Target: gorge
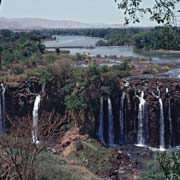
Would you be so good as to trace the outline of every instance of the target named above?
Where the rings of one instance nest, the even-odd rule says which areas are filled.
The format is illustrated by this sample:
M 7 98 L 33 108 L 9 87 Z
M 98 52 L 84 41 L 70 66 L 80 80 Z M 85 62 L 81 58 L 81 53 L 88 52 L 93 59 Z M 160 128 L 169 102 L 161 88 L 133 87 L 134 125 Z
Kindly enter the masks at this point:
M 151 79 L 132 79 L 128 80 L 129 84 L 127 87 L 127 82 L 123 80 L 121 89 L 115 89 L 110 96 L 105 95 L 100 97 L 96 96 L 97 104 L 96 108 L 94 111 L 95 123 L 96 125 L 92 134 L 104 144 L 111 146 L 119 146 L 127 144 L 135 144 L 138 146 L 146 146 L 158 148 L 162 150 L 173 147 L 178 146 L 180 143 L 179 139 L 180 135 L 179 131 L 180 127 L 179 119 L 180 115 L 179 111 L 180 105 L 179 101 L 180 95 L 180 80 L 176 79 L 153 78 Z M 2 85 L 1 100 L 1 132 L 4 131 L 5 114 L 16 116 L 27 116 L 33 112 L 33 127 L 32 136 L 34 144 L 39 142 L 38 135 L 38 117 L 42 111 L 48 111 L 48 106 L 42 106 L 39 111 L 40 100 L 47 104 L 55 98 L 61 98 L 54 96 L 53 92 L 49 92 L 45 87 L 46 96 L 40 97 L 42 96 L 36 94 L 41 93 L 41 86 L 37 80 L 29 80 L 28 83 L 24 82 L 14 88 L 7 84 L 6 92 L 4 85 Z M 61 113 L 55 103 L 52 108 L 56 109 L 57 113 Z M 31 89 L 32 94 L 29 94 L 28 88 Z M 93 126 L 89 128 L 92 130 Z M 21 95 L 23 90 L 23 96 Z

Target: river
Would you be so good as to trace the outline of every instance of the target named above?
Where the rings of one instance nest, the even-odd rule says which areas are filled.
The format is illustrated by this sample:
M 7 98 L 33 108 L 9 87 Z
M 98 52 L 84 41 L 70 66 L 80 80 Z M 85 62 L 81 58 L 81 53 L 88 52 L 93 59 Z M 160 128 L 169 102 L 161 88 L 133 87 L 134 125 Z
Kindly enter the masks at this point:
M 92 46 L 96 47 L 92 49 L 82 48 L 62 48 L 65 50 L 69 50 L 72 55 L 74 55 L 77 53 L 90 55 L 88 56 L 94 56 L 101 55 L 102 57 L 107 56 L 114 56 L 121 57 L 119 56 L 134 57 L 140 57 L 148 59 L 148 60 L 151 59 L 153 63 L 161 64 L 164 63 L 180 63 L 180 54 L 168 53 L 170 54 L 164 53 L 156 53 L 139 51 L 135 51 L 133 47 L 131 46 L 106 46 L 100 47 L 95 46 L 96 42 L 102 38 L 89 37 L 81 36 L 56 36 L 56 40 L 53 40 L 45 41 L 44 44 L 48 49 L 51 49 L 51 47 L 55 47 L 80 46 Z

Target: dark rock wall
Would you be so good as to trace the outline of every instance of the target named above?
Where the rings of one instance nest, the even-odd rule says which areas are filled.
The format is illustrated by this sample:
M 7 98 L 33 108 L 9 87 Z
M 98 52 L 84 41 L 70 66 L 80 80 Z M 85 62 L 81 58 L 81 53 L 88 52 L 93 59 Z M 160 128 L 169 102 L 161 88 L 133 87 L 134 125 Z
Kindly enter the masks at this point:
M 139 101 L 135 94 L 140 90 L 141 91 L 143 90 L 145 95 L 144 99 L 146 100 L 148 108 L 148 134 L 147 141 L 149 145 L 158 147 L 159 145 L 159 103 L 157 99 L 152 94 L 152 92 L 157 92 L 157 87 L 159 87 L 161 93 L 161 97 L 163 102 L 164 113 L 165 131 L 165 144 L 168 146 L 170 142 L 169 118 L 168 117 L 169 97 L 171 104 L 171 110 L 172 126 L 173 132 L 171 142 L 172 140 L 172 145 L 180 144 L 180 80 L 176 79 L 159 79 L 133 79 L 129 80 L 130 86 L 125 88 L 126 96 L 124 102 L 124 110 L 125 138 L 125 142 L 132 144 L 136 143 L 138 122 L 137 118 Z M 28 116 L 32 116 L 33 105 L 36 95 L 41 93 L 42 97 L 41 108 L 42 111 L 50 111 L 54 110 L 61 114 L 65 112 L 64 102 L 63 100 L 62 93 L 55 82 L 51 82 L 51 84 L 47 84 L 45 89 L 45 93 L 42 93 L 42 85 L 38 79 L 31 79 L 20 83 L 15 86 L 7 85 L 6 92 L 6 111 L 7 115 L 12 116 L 20 117 L 30 115 Z M 112 92 L 111 97 L 113 112 L 114 121 L 115 139 L 115 143 L 118 144 L 120 136 L 119 130 L 120 130 L 119 122 L 120 100 L 122 94 L 122 90 L 116 85 Z M 104 139 L 106 143 L 108 140 L 108 109 L 107 97 L 104 98 Z M 94 126 L 97 128 L 98 124 L 98 116 L 99 107 L 94 109 L 96 122 Z M 100 106 L 99 105 L 98 101 L 95 96 L 89 106 L 97 107 L 93 104 L 96 100 L 96 105 Z M 166 88 L 169 88 L 169 93 L 166 93 Z

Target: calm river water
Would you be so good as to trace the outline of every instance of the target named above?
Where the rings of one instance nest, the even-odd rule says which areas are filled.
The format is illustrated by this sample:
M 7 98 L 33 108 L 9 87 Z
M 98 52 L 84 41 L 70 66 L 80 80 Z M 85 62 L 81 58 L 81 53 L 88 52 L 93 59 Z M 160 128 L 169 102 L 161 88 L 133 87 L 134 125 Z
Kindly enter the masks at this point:
M 135 51 L 133 47 L 131 46 L 105 46 L 101 47 L 95 47 L 94 49 L 78 48 L 67 48 L 63 50 L 69 50 L 71 54 L 75 55 L 77 53 L 90 55 L 88 56 L 95 56 L 100 55 L 103 57 L 107 55 L 107 56 L 111 56 L 115 55 L 118 57 L 122 56 L 131 57 L 142 57 L 147 59 L 147 60 L 151 59 L 153 64 L 154 63 L 158 64 L 175 63 L 180 63 L 180 54 L 174 54 L 168 53 L 170 54 L 164 53 L 166 54 L 160 53 L 155 53 L 139 51 Z M 96 42 L 101 39 L 99 38 L 88 37 L 82 36 L 58 36 L 57 35 L 56 40 L 45 41 L 44 44 L 48 49 L 51 49 L 51 47 L 58 47 L 77 46 L 95 46 Z M 163 75 L 171 77 L 180 77 L 180 69 L 175 69 Z

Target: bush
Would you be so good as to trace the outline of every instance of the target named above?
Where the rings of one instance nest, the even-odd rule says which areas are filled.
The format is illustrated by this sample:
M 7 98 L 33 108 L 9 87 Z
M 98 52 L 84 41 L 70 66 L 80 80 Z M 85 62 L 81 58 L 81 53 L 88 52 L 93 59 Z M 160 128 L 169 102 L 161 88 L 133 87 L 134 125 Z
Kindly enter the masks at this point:
M 111 68 L 114 70 L 120 70 L 127 71 L 131 69 L 131 68 L 130 64 L 126 61 L 125 60 L 122 64 L 118 65 L 115 65 Z
M 58 48 L 55 49 L 55 50 L 58 55 L 60 53 L 60 49 Z
M 158 154 L 157 158 L 161 168 L 163 170 L 164 174 L 168 180 L 180 180 L 180 152 L 166 152 Z
M 75 95 L 74 94 L 66 96 L 65 100 L 65 104 L 68 110 L 73 111 L 80 111 L 86 108 L 87 106 L 87 104 L 84 98 L 81 96 Z
M 157 161 L 156 160 L 153 160 L 149 161 L 146 165 L 145 169 L 144 169 L 142 174 L 141 175 L 139 179 L 142 180 L 161 180 L 165 179 L 163 172 L 160 168 L 160 167 Z
M 107 45 L 105 41 L 103 40 L 99 40 L 96 44 L 96 46 L 106 46 Z
M 155 64 L 154 64 L 150 66 L 147 70 L 142 73 L 146 74 L 155 74 L 159 73 L 159 66 Z
M 40 75 L 40 81 L 43 83 L 47 82 L 52 80 L 53 76 L 52 73 L 53 75 L 52 71 L 52 67 L 48 66 L 47 67 L 41 70 Z
M 55 60 L 55 56 L 50 54 L 46 56 L 45 55 L 45 60 L 49 63 L 53 63 Z
M 24 73 L 24 71 L 23 67 L 19 66 L 20 65 L 16 65 L 12 67 L 12 71 L 15 75 L 19 75 Z

